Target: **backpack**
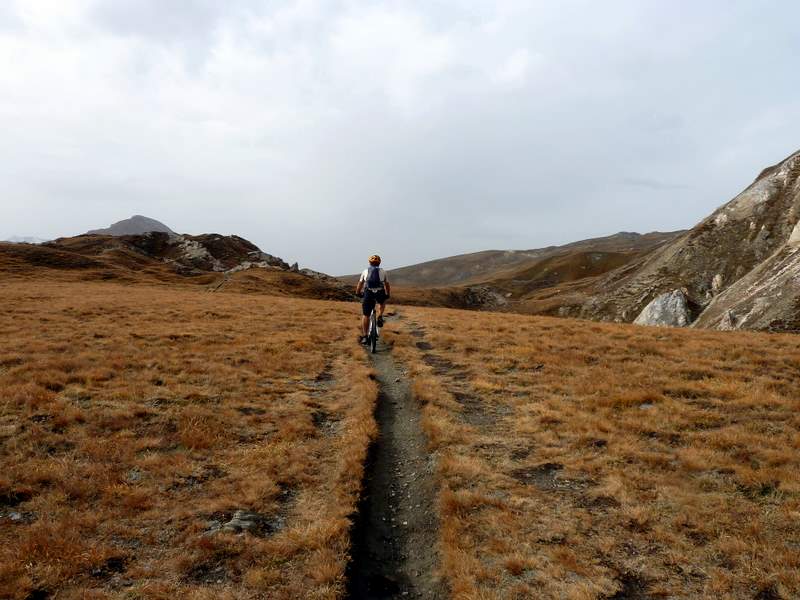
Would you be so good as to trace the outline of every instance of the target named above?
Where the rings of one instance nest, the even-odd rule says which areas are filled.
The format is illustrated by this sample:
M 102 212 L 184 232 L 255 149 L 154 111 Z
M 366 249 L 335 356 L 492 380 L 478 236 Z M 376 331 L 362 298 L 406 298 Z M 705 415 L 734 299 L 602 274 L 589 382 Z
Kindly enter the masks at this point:
M 380 268 L 375 266 L 369 266 L 366 281 L 366 286 L 371 289 L 383 288 L 383 283 L 381 280 L 380 272 Z

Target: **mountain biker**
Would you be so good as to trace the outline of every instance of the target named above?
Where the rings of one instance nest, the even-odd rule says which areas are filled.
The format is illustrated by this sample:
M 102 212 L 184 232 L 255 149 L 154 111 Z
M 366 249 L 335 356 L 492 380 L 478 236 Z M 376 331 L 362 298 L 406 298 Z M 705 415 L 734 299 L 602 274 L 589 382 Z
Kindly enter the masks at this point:
M 362 272 L 356 288 L 356 294 L 360 296 L 363 291 L 362 310 L 361 336 L 359 341 L 363 344 L 367 343 L 367 337 L 370 315 L 376 304 L 379 306 L 377 320 L 378 327 L 382 327 L 384 323 L 383 317 L 386 301 L 390 296 L 390 285 L 384 269 L 380 268 L 381 258 L 377 254 L 369 257 L 369 267 Z

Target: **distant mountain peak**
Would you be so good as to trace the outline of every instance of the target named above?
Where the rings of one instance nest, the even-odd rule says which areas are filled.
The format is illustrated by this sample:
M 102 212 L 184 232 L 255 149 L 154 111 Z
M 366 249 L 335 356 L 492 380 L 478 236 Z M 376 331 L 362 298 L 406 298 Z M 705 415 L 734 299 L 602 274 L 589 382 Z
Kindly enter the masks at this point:
M 98 229 L 87 232 L 90 235 L 109 235 L 113 236 L 134 235 L 138 235 L 150 232 L 174 233 L 168 226 L 154 219 L 141 215 L 135 215 L 127 219 L 117 222 L 104 229 Z

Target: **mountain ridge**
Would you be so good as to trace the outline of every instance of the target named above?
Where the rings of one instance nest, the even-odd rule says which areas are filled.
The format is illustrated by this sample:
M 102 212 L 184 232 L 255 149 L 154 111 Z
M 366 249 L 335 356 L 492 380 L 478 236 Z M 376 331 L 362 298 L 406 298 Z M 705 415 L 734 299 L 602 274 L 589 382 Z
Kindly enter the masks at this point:
M 349 301 L 353 297 L 349 288 L 334 278 L 309 269 L 300 269 L 296 263 L 291 265 L 279 257 L 268 254 L 244 238 L 217 234 L 185 235 L 162 232 L 149 232 L 144 234 L 119 236 L 87 234 L 54 240 L 40 245 L 0 243 L 0 270 L 6 277 L 43 278 L 56 280 L 103 281 L 134 283 L 208 286 L 210 291 L 262 292 L 280 295 Z
M 622 231 L 609 236 L 531 250 L 488 250 L 447 257 L 389 270 L 394 300 L 401 303 L 549 315 L 649 325 L 675 325 L 726 330 L 737 329 L 800 332 L 800 151 L 761 171 L 748 187 L 686 231 L 638 233 Z M 244 238 L 215 234 L 179 235 L 169 230 L 132 235 L 90 234 L 38 244 L 0 244 L 0 270 L 22 274 L 42 267 L 61 272 L 83 272 L 85 278 L 120 279 L 154 278 L 161 281 L 176 277 L 210 282 L 221 275 L 217 288 L 246 279 L 241 289 L 260 291 L 274 289 L 275 272 L 285 273 L 282 293 L 291 293 L 289 287 L 314 281 L 313 289 L 329 298 L 351 299 L 350 287 L 357 275 L 335 278 L 293 265 L 265 253 Z M 132 224 L 148 228 L 159 222 L 138 215 L 100 231 L 119 231 Z
M 622 231 L 612 235 L 576 241 L 565 244 L 522 250 L 485 250 L 439 258 L 388 270 L 393 284 L 417 288 L 434 288 L 473 284 L 478 285 L 488 282 L 503 274 L 509 275 L 519 268 L 529 267 L 536 262 L 562 253 L 586 251 L 603 252 L 619 252 L 623 253 L 636 252 L 658 245 L 683 232 L 651 232 L 642 234 Z M 343 281 L 353 283 L 359 278 L 357 274 L 340 276 Z

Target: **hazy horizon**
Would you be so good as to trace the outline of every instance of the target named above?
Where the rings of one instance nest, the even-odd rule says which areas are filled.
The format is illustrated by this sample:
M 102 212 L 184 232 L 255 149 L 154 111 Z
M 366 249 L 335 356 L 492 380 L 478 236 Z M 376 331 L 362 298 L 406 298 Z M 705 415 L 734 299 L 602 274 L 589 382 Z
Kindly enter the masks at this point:
M 791 2 L 774 2 L 768 12 L 757 2 L 567 2 L 555 4 L 523 2 L 275 2 L 268 7 L 253 1 L 164 3 L 153 0 L 10 1 L 0 6 L 0 54 L 6 66 L 0 76 L 0 172 L 6 187 L 0 209 L 0 239 L 16 236 L 54 237 L 76 235 L 139 214 L 157 219 L 179 232 L 237 234 L 287 261 L 334 274 L 357 272 L 368 255 L 378 251 L 390 268 L 486 249 L 531 249 L 626 231 L 684 230 L 739 193 L 765 168 L 800 148 L 800 103 L 792 73 L 800 42 L 793 31 L 800 7 Z

